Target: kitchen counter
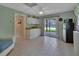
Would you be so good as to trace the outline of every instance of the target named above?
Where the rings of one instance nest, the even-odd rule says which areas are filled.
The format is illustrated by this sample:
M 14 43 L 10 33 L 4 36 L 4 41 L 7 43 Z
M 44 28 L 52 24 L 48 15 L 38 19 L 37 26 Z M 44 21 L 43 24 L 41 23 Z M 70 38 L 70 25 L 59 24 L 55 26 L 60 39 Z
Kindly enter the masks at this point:
M 40 32 L 41 32 L 40 28 L 26 28 L 26 38 L 29 39 L 33 39 L 40 36 Z
M 26 30 L 37 29 L 41 29 L 39 27 L 35 28 L 31 28 L 33 27 L 29 28 L 26 28 Z

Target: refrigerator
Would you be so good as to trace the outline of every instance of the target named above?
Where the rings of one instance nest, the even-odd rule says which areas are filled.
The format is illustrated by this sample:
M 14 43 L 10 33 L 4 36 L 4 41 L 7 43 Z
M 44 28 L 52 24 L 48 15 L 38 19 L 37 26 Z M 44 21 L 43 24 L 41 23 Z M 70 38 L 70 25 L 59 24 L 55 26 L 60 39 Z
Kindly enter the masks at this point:
M 66 24 L 66 43 L 73 43 L 73 36 L 74 26 L 73 19 L 68 19 L 67 23 Z

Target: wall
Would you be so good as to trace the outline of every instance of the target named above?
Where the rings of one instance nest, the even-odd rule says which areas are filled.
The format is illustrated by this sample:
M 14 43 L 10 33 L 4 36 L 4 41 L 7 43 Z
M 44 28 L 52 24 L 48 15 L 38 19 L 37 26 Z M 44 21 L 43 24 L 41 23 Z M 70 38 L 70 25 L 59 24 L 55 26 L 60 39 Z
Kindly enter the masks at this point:
M 67 19 L 72 18 L 74 23 L 75 28 L 76 26 L 76 21 L 77 21 L 74 11 L 70 11 L 68 12 L 67 12 L 60 14 L 60 18 L 61 17 L 65 20 L 69 20 Z
M 16 11 L 14 10 L 6 7 L 0 6 L 0 38 L 3 37 L 7 37 L 15 35 L 14 34 L 14 23 L 15 13 L 20 13 L 22 12 Z M 22 14 L 24 14 L 23 12 Z
M 76 24 L 74 25 L 78 25 L 77 24 L 78 17 L 77 17 L 79 14 L 79 3 L 78 3 L 74 10 L 74 14 L 76 15 Z
M 44 36 L 44 18 L 40 17 L 41 29 L 41 36 Z
M 68 20 L 70 18 L 74 19 L 73 20 L 74 23 L 76 19 L 75 13 L 74 15 L 74 11 L 69 11 L 71 12 L 65 12 L 60 14 L 60 18 L 61 17 L 64 19 Z
M 78 3 L 74 10 L 75 15 L 77 16 L 79 13 L 79 3 Z

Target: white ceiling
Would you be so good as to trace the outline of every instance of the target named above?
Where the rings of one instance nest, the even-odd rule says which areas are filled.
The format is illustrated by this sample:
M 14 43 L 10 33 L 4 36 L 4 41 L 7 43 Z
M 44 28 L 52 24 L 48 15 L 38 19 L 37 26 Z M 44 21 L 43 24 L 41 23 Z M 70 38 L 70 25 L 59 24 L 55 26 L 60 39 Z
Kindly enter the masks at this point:
M 74 10 L 74 8 L 75 8 L 77 4 L 75 3 L 37 3 L 37 5 L 33 7 L 29 7 L 26 5 L 22 3 L 0 3 L 0 5 L 4 5 L 3 6 L 11 8 L 25 13 L 30 15 L 41 16 L 39 13 L 40 10 L 43 10 L 44 14 L 44 15 L 48 15 L 53 14 L 65 12 Z

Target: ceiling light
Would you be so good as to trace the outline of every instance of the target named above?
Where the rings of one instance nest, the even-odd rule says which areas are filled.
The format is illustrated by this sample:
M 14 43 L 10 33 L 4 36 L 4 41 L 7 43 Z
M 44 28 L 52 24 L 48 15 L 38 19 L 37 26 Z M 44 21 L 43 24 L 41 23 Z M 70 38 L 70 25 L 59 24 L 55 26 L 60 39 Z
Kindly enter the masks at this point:
M 26 5 L 30 7 L 34 7 L 38 5 L 35 3 L 23 3 Z
M 43 13 L 43 11 L 40 11 L 39 14 L 42 15 Z

